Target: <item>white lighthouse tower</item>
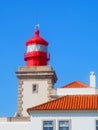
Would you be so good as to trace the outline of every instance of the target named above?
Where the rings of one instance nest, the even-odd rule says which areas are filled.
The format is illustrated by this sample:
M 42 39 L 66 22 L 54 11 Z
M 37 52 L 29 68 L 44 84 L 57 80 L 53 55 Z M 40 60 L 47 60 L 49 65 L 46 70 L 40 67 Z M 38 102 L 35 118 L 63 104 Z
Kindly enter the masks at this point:
M 40 31 L 35 29 L 33 38 L 32 38 L 26 42 L 27 51 L 26 52 L 24 56 L 25 62 L 26 60 L 26 66 L 19 67 L 17 72 L 16 73 L 16 74 L 18 78 L 18 106 L 17 115 L 20 116 L 28 116 L 27 109 L 28 108 L 45 102 L 51 100 L 51 99 L 50 95 L 52 90 L 54 86 L 54 83 L 56 83 L 57 77 L 54 70 L 53 70 L 51 66 L 48 66 L 48 62 L 50 59 L 47 52 L 48 42 L 46 41 L 41 37 L 40 36 Z

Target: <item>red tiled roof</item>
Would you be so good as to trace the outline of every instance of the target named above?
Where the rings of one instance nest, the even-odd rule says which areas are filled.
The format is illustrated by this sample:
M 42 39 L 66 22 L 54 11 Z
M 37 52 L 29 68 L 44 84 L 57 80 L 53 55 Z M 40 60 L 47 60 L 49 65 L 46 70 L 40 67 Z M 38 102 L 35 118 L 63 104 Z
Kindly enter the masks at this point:
M 30 111 L 38 110 L 42 110 L 40 111 L 45 110 L 98 110 L 98 95 L 66 95 L 68 96 L 61 97 L 55 100 L 53 100 L 43 104 L 30 108 L 27 109 L 28 113 Z
M 75 81 L 73 82 L 68 84 L 62 87 L 63 88 L 89 88 L 89 86 L 79 81 Z

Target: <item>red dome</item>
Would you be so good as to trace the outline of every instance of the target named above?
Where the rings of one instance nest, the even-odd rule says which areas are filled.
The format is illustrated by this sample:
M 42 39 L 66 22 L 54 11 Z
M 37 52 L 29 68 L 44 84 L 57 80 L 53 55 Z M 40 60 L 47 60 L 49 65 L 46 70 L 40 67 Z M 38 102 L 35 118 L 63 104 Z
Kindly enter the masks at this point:
M 34 37 L 33 37 L 29 40 L 26 42 L 26 46 L 30 45 L 31 44 L 39 44 L 46 45 L 47 47 L 48 43 L 48 42 L 43 39 L 43 38 L 39 36 L 40 31 L 39 30 L 35 30 L 34 35 L 35 33 Z

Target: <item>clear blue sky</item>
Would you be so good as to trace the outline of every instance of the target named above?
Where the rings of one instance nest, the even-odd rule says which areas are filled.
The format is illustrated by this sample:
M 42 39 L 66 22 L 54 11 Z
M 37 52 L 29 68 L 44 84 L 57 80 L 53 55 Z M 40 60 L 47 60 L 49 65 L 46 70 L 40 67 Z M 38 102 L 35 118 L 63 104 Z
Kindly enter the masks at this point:
M 53 67 L 56 72 L 58 77 L 58 81 L 56 87 L 62 86 L 66 84 L 75 80 L 81 81 L 89 85 L 89 75 L 90 71 L 94 70 L 97 78 L 97 86 L 98 84 L 98 27 L 98 0 L 40 0 L 2 0 L 0 3 L 0 61 L 0 116 L 13 116 L 17 109 L 17 97 L 18 81 L 15 74 L 19 66 L 25 66 L 24 58 L 24 54 L 26 50 L 25 43 L 27 40 L 33 36 L 34 28 L 35 24 L 38 23 L 40 24 L 40 28 L 41 36 L 45 38 L 49 43 L 49 50 L 51 57 L 51 61 L 50 59 L 49 65 L 53 66 Z

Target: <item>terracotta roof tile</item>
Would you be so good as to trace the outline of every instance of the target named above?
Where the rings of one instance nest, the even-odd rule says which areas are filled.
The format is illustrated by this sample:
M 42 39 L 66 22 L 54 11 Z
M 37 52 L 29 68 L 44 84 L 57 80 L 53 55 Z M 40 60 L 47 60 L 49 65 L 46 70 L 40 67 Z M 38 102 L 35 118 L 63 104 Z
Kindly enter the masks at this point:
M 58 98 L 55 100 L 50 101 L 40 105 L 30 108 L 27 109 L 28 113 L 29 111 L 38 110 L 98 110 L 98 96 L 97 94 L 95 95 L 69 95 L 62 97 Z
M 89 86 L 79 81 L 75 81 L 73 82 L 68 84 L 62 87 L 63 88 L 89 88 Z

